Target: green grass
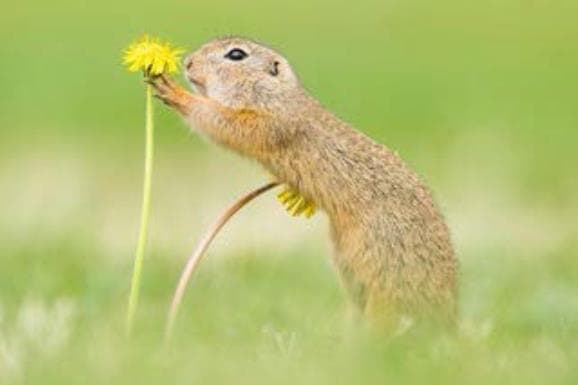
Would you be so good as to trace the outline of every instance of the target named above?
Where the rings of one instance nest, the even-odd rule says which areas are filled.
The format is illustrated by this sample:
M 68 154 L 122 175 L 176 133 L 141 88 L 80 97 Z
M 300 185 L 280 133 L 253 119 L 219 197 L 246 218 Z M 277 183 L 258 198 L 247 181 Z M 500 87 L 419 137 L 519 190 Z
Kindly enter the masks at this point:
M 0 383 L 236 383 L 245 384 L 321 383 L 575 384 L 578 358 L 578 208 L 576 166 L 578 78 L 578 30 L 576 1 L 393 1 L 371 0 L 353 3 L 324 0 L 283 2 L 237 1 L 143 3 L 134 1 L 86 3 L 60 0 L 55 2 L 28 1 L 7 3 L 0 14 L 0 368 Z M 209 252 L 186 295 L 171 347 L 161 347 L 165 316 L 181 267 L 201 231 L 229 201 L 263 182 L 267 176 L 257 167 L 190 135 L 176 115 L 158 105 L 156 156 L 150 241 L 144 263 L 142 295 L 132 339 L 124 338 L 124 320 L 139 214 L 143 140 L 143 85 L 120 66 L 120 51 L 141 32 L 150 32 L 191 50 L 213 36 L 234 33 L 266 41 L 286 53 L 308 88 L 333 111 L 396 150 L 431 184 L 451 226 L 461 265 L 460 330 L 456 336 L 410 335 L 390 341 L 374 335 L 348 319 L 347 305 L 330 261 L 330 247 L 323 215 L 311 221 L 289 218 L 271 195 L 259 200 L 231 222 Z
M 230 256 L 220 263 L 207 263 L 198 274 L 185 301 L 170 348 L 162 348 L 162 330 L 167 303 L 178 268 L 159 255 L 153 255 L 147 262 L 142 304 L 132 340 L 124 337 L 124 296 L 114 295 L 126 291 L 123 274 L 105 264 L 87 263 L 88 269 L 71 268 L 62 271 L 63 261 L 75 261 L 81 254 L 98 261 L 107 257 L 87 254 L 75 244 L 59 244 L 46 251 L 45 274 L 52 277 L 25 290 L 30 298 L 38 298 L 45 310 L 35 315 L 50 325 L 57 323 L 57 303 L 65 298 L 69 301 L 70 316 L 60 324 L 69 337 L 44 352 L 45 342 L 59 338 L 52 335 L 63 331 L 45 330 L 39 324 L 31 333 L 23 315 L 31 303 L 14 301 L 3 322 L 3 334 L 19 357 L 23 372 L 17 377 L 31 383 L 73 382 L 154 383 L 162 382 L 261 383 L 422 383 L 426 380 L 435 383 L 573 383 L 576 379 L 574 364 L 578 354 L 576 343 L 578 308 L 576 301 L 576 281 L 575 256 L 565 252 L 555 253 L 531 266 L 517 257 L 491 256 L 464 260 L 462 266 L 462 325 L 458 336 L 420 335 L 388 340 L 357 329 L 343 317 L 344 303 L 330 268 L 319 255 L 291 253 L 272 260 L 252 253 Z M 15 266 L 16 272 L 2 269 L 2 281 L 20 270 Z M 13 285 L 21 290 L 27 284 L 20 282 Z

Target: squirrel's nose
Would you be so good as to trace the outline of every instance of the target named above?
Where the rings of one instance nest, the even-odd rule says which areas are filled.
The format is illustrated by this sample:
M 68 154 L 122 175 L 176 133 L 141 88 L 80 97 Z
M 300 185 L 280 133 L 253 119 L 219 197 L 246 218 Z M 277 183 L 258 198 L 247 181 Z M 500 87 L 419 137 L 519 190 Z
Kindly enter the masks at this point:
M 186 69 L 186 70 L 190 70 L 192 67 L 193 63 L 192 59 L 192 55 L 188 55 L 185 59 L 184 61 L 184 65 Z

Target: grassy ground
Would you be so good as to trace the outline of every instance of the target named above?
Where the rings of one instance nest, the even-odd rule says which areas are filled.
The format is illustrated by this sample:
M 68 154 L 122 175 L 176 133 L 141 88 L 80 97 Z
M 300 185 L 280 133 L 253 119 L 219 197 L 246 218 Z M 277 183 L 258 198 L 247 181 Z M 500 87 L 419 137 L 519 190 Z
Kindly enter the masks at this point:
M 574 1 L 365 1 L 352 4 L 321 0 L 284 2 L 218 0 L 202 4 L 169 0 L 158 5 L 133 1 L 86 3 L 60 0 L 56 2 L 12 2 L 0 15 L 0 384 L 8 383 L 361 383 L 512 383 L 516 384 L 577 383 L 578 341 L 578 179 L 575 175 L 577 132 L 578 7 Z M 269 42 L 287 54 L 309 89 L 334 111 L 380 141 L 395 149 L 431 183 L 451 226 L 461 265 L 461 318 L 458 336 L 412 335 L 389 341 L 362 330 L 347 319 L 347 305 L 330 262 L 325 218 L 321 215 L 310 221 L 289 218 L 269 194 L 236 218 L 210 251 L 187 293 L 172 346 L 161 348 L 165 312 L 180 270 L 198 235 L 226 203 L 267 178 L 257 167 L 191 136 L 175 116 L 158 106 L 158 139 L 151 238 L 145 268 L 143 295 L 133 339 L 124 338 L 123 325 L 139 210 L 143 136 L 143 87 L 119 65 L 119 51 L 141 32 L 157 33 L 191 50 L 214 35 L 238 33 Z

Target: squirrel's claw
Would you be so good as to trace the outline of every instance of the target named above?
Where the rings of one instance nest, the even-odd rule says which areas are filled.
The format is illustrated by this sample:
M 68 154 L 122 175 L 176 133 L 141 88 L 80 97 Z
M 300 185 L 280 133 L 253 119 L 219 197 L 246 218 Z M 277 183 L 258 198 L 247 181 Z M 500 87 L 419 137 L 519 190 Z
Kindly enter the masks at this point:
M 166 96 L 156 93 L 152 95 L 154 97 L 162 102 L 166 105 L 170 107 L 177 107 L 178 105 L 169 98 L 166 97 Z
M 163 74 L 158 75 L 151 75 L 145 76 L 144 82 L 154 88 L 154 97 L 162 101 L 166 105 L 176 109 L 183 113 L 187 110 L 190 98 L 190 94 L 175 82 Z
M 161 86 L 170 88 L 174 88 L 174 83 L 170 80 L 163 74 L 158 74 L 160 75 L 146 75 L 145 78 L 145 82 L 154 86 Z
M 162 75 L 146 76 L 144 80 L 145 83 L 150 85 L 154 88 L 157 93 L 164 94 L 171 92 L 169 91 L 174 91 L 174 87 L 171 81 L 168 80 L 165 76 L 161 74 Z

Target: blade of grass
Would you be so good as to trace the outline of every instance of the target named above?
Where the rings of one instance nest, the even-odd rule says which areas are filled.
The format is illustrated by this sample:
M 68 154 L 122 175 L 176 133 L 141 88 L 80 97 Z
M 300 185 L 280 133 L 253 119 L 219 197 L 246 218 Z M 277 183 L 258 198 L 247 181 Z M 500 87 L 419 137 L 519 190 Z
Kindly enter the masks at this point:
M 167 322 L 165 330 L 165 344 L 169 341 L 172 334 L 174 324 L 182 298 L 191 276 L 204 253 L 220 230 L 229 220 L 238 211 L 255 198 L 280 184 L 276 182 L 271 182 L 252 191 L 241 197 L 227 208 L 208 229 L 197 245 L 193 252 L 188 259 L 180 278 L 173 296 L 171 304 L 167 318 Z
M 142 271 L 145 248 L 147 240 L 150 211 L 152 176 L 154 149 L 153 103 L 152 104 L 153 90 L 151 85 L 147 85 L 146 90 L 146 108 L 145 129 L 146 133 L 145 146 L 145 159 L 143 189 L 141 216 L 139 235 L 135 256 L 126 320 L 126 333 L 130 336 L 134 324 L 134 320 L 139 299 Z

